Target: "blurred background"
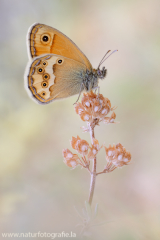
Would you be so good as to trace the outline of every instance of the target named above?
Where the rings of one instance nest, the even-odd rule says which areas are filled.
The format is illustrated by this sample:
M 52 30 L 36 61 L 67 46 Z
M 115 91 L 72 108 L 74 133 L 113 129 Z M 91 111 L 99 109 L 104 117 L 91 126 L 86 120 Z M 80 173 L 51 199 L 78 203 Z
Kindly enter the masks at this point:
M 116 170 L 109 174 L 102 174 L 97 177 L 93 206 L 99 203 L 99 210 L 96 222 L 106 221 L 106 224 L 91 229 L 92 236 L 85 237 L 84 239 L 133 240 L 160 240 L 160 159 L 159 155 L 160 141 L 160 75 L 159 71 L 160 53 L 160 2 L 155 0 L 114 1 L 98 0 L 87 1 L 83 0 L 26 0 L 0 0 L 0 20 L 1 24 L 0 43 L 0 193 L 0 232 L 73 232 L 77 233 L 77 240 L 80 227 L 75 227 L 81 220 L 74 209 L 74 205 L 81 214 L 84 203 L 88 198 L 90 181 L 90 177 L 87 171 L 78 167 L 74 170 L 70 170 L 63 162 L 62 149 L 67 148 L 71 149 L 70 143 L 71 137 L 79 135 L 83 139 L 90 141 L 89 133 L 83 133 L 81 127 L 86 125 L 74 111 L 73 103 L 77 100 L 77 96 L 43 106 L 38 105 L 29 98 L 24 88 L 24 73 L 28 60 L 26 44 L 26 36 L 29 26 L 36 22 L 47 24 L 61 31 L 74 41 L 89 59 L 95 69 L 106 51 L 118 49 L 104 64 L 108 71 L 107 79 L 100 81 L 100 92 L 111 101 L 112 106 L 117 106 L 116 113 L 119 124 L 101 125 L 96 128 L 95 134 L 100 143 L 107 145 L 120 142 L 132 155 L 132 161 L 130 165 Z M 105 164 L 105 151 L 101 150 L 98 156 L 98 171 L 102 170 Z

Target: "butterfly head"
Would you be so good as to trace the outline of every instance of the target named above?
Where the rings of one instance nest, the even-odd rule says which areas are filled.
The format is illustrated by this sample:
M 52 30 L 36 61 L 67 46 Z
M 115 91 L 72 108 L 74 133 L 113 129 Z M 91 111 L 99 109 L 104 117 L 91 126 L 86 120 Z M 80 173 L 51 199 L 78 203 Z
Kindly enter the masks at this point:
M 106 77 L 107 73 L 107 70 L 104 66 L 101 71 L 99 68 L 96 70 L 97 77 L 101 79 L 104 79 Z
M 104 79 L 105 78 L 107 73 L 107 70 L 104 66 L 101 71 L 100 68 L 101 64 L 103 64 L 105 60 L 106 61 L 107 58 L 115 52 L 119 50 L 115 50 L 108 55 L 108 54 L 111 50 L 108 51 L 106 53 L 100 62 L 96 71 L 97 77 L 101 79 Z

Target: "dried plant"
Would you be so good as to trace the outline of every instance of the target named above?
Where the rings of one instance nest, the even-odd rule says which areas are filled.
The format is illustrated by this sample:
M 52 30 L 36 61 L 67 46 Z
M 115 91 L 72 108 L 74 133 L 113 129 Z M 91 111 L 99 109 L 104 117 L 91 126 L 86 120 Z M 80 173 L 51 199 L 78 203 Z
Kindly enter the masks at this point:
M 92 201 L 95 187 L 96 176 L 103 173 L 109 173 L 116 169 L 121 167 L 130 163 L 131 159 L 131 154 L 119 143 L 115 145 L 107 147 L 103 145 L 100 147 L 99 142 L 95 137 L 94 128 L 101 122 L 108 124 L 114 124 L 115 122 L 116 115 L 114 111 L 116 107 L 111 107 L 111 103 L 109 99 L 104 97 L 101 93 L 97 95 L 92 92 L 87 92 L 89 93 L 84 93 L 81 102 L 76 103 L 75 108 L 76 113 L 80 116 L 81 119 L 87 123 L 87 128 L 82 127 L 85 132 L 89 132 L 91 137 L 91 146 L 87 141 L 82 139 L 78 136 L 76 137 L 72 137 L 71 143 L 71 147 L 80 154 L 74 154 L 68 149 L 64 149 L 63 152 L 64 161 L 67 166 L 73 168 L 73 169 L 79 165 L 88 170 L 91 176 L 91 178 L 88 203 L 86 201 L 86 208 L 87 216 L 90 215 Z M 104 146 L 106 154 L 106 158 L 107 164 L 101 172 L 97 172 L 97 154 Z M 91 221 L 92 217 L 90 216 L 89 221 L 84 218 L 83 230 L 91 226 Z M 93 162 L 92 167 L 92 171 L 90 168 L 91 162 Z

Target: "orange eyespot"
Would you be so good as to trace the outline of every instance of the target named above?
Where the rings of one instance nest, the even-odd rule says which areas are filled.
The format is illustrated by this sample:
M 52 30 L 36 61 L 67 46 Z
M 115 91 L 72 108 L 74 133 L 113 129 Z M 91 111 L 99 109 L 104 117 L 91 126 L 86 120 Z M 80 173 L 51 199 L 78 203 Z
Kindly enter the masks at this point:
M 48 86 L 48 82 L 47 81 L 43 81 L 41 84 L 42 88 L 47 88 Z M 42 93 L 42 95 L 43 95 L 43 94 Z
M 48 62 L 47 61 L 43 61 L 42 64 L 45 68 L 48 64 Z
M 44 70 L 44 68 L 40 67 L 39 68 L 38 66 L 37 71 L 39 74 L 43 74 Z
M 63 60 L 61 59 L 57 59 L 57 63 L 58 65 L 62 65 L 63 64 Z
M 44 81 L 45 80 L 49 80 L 50 79 L 50 75 L 48 73 L 44 73 L 43 76 Z
M 43 90 L 40 94 L 41 97 L 44 98 L 46 94 L 45 90 L 44 92 Z
M 48 33 L 44 33 L 41 37 L 41 42 L 46 45 L 47 43 L 48 45 L 51 39 L 50 35 Z

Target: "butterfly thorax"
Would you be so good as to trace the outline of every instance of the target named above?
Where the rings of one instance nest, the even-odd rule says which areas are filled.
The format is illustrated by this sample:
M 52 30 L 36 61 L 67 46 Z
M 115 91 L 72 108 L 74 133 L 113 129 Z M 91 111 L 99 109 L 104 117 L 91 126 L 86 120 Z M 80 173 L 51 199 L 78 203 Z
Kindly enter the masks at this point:
M 92 69 L 92 71 L 87 70 L 83 80 L 84 89 L 87 91 L 90 91 L 98 86 L 98 83 L 99 79 L 103 79 L 105 78 L 107 73 L 107 68 L 106 70 L 104 66 L 101 71 L 98 67 L 98 69 Z

